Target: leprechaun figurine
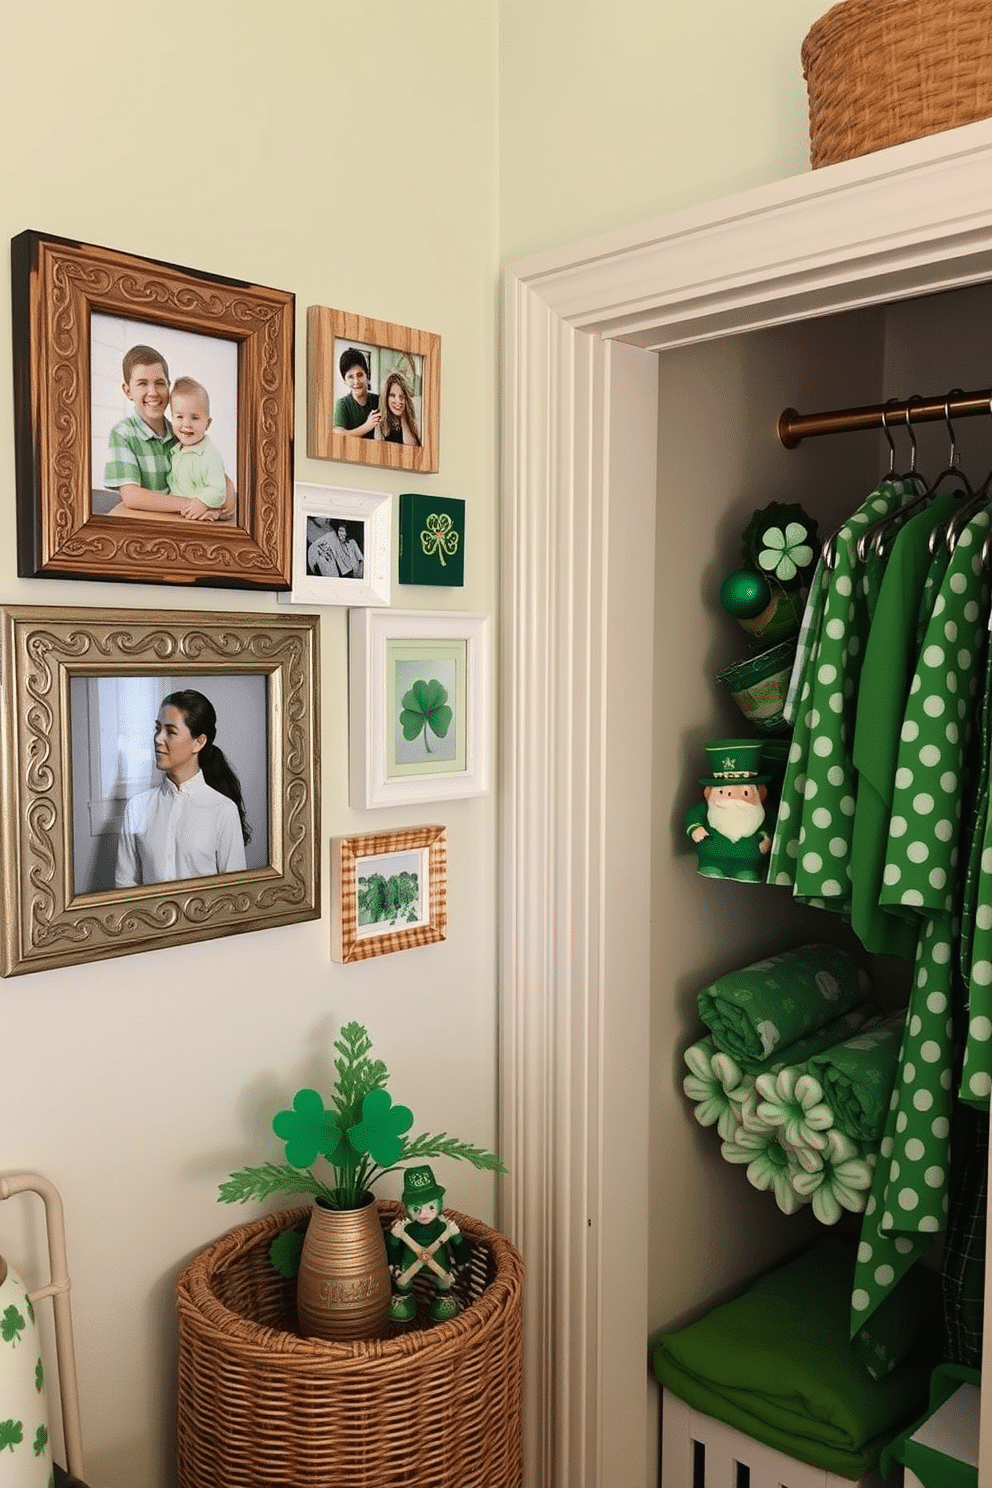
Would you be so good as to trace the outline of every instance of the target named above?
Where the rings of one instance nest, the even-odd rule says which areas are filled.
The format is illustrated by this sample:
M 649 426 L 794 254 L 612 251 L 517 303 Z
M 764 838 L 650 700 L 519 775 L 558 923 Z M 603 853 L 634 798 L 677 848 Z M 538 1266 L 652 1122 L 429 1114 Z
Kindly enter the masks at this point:
M 705 745 L 711 771 L 710 776 L 702 778 L 704 800 L 690 808 L 685 819 L 685 832 L 696 847 L 697 871 L 703 876 L 750 882 L 764 882 L 772 838 L 764 823 L 768 775 L 759 773 L 759 762 L 763 745 L 761 740 L 718 740 Z
M 431 1166 L 422 1165 L 405 1170 L 402 1199 L 405 1215 L 394 1222 L 386 1238 L 387 1253 L 394 1285 L 390 1316 L 393 1321 L 406 1322 L 415 1318 L 416 1302 L 412 1289 L 414 1277 L 423 1271 L 429 1272 L 436 1289 L 429 1311 L 431 1319 L 438 1321 L 456 1317 L 462 1308 L 451 1292 L 456 1273 L 470 1265 L 471 1247 L 454 1221 L 441 1213 L 445 1189 L 437 1184 Z

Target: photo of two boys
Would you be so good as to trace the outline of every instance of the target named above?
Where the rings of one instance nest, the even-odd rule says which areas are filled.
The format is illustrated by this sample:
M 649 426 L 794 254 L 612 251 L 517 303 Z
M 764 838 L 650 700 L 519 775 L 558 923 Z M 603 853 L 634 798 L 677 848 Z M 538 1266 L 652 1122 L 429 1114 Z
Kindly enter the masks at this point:
M 231 522 L 235 517 L 236 489 L 227 467 L 236 468 L 236 455 L 229 438 L 230 426 L 236 427 L 237 345 L 208 337 L 97 315 L 93 316 L 93 472 L 102 472 L 102 486 L 93 488 L 94 514 L 204 522 Z M 210 368 L 222 402 L 234 408 L 226 440 L 212 439 L 207 432 L 213 427 L 212 400 L 204 368 Z M 196 366 L 199 377 L 184 372 L 171 381 L 170 357 L 184 367 Z M 136 333 L 148 339 L 131 341 Z

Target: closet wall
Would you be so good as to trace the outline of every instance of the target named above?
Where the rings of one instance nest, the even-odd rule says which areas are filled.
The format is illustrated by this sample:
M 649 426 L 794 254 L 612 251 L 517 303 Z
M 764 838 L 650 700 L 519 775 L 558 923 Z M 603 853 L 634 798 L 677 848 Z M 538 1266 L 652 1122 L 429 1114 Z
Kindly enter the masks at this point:
M 807 1208 L 790 1218 L 748 1184 L 743 1169 L 724 1163 L 714 1131 L 700 1128 L 682 1091 L 683 1050 L 703 1031 L 694 1011 L 697 991 L 725 971 L 810 939 L 837 941 L 864 955 L 856 939 L 835 915 L 795 905 L 790 890 L 702 879 L 682 827 L 684 812 L 699 796 L 706 739 L 754 733 L 715 677 L 721 668 L 747 654 L 748 638 L 718 604 L 719 584 L 739 562 L 740 535 L 752 512 L 773 500 L 798 501 L 818 520 L 823 538 L 854 510 L 888 466 L 889 449 L 881 434 L 861 433 L 811 438 L 787 452 L 776 438 L 777 417 L 786 406 L 809 412 L 880 402 L 892 397 L 990 385 L 986 329 L 992 309 L 992 284 L 717 340 L 660 353 L 658 532 L 656 576 L 653 856 L 651 1195 L 650 1330 L 677 1326 L 821 1229 Z M 977 482 L 992 465 L 992 417 L 961 420 L 953 426 L 964 470 Z M 865 957 L 882 1005 L 899 1006 L 908 989 L 908 967 L 899 961 Z M 934 477 L 949 463 L 949 433 L 942 422 L 917 426 L 919 469 Z M 908 468 L 911 446 L 903 428 L 894 429 L 897 470 Z

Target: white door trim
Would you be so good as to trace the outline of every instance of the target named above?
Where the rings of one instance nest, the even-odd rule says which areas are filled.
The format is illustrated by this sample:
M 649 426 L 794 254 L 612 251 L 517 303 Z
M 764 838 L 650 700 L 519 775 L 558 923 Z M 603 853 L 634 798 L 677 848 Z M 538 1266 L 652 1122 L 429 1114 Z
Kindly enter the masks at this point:
M 992 278 L 992 122 L 987 121 L 756 190 L 514 265 L 505 274 L 501 694 L 501 1149 L 510 1169 L 500 1220 L 527 1260 L 525 1371 L 527 1488 L 640 1488 L 647 1475 L 647 1139 L 650 1018 L 651 706 L 657 383 L 656 350 Z M 645 664 L 643 696 L 620 696 L 612 660 L 633 648 Z

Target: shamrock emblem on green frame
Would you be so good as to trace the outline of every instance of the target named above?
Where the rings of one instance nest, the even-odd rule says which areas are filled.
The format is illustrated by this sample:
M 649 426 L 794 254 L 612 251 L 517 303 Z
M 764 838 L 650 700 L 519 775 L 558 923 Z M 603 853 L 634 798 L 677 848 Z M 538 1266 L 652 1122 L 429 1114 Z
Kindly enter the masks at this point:
M 436 555 L 442 567 L 446 566 L 445 555 L 453 556 L 457 553 L 459 541 L 459 533 L 454 529 L 451 517 L 445 513 L 432 513 L 427 517 L 426 528 L 420 532 L 420 541 L 423 552 L 428 558 Z
M 443 496 L 435 493 L 403 492 L 399 498 L 399 552 L 398 575 L 400 583 L 434 586 L 459 587 L 464 583 L 464 568 L 466 535 L 464 499 Z

